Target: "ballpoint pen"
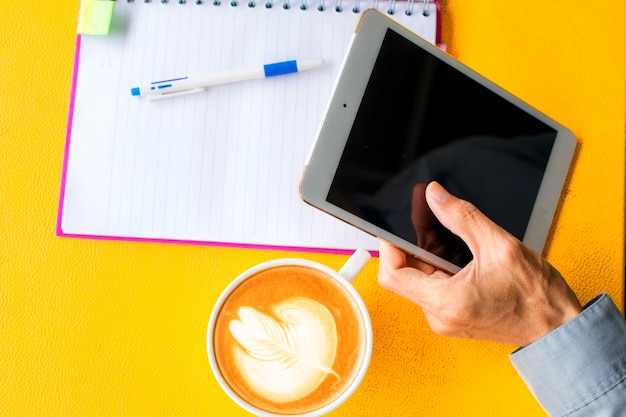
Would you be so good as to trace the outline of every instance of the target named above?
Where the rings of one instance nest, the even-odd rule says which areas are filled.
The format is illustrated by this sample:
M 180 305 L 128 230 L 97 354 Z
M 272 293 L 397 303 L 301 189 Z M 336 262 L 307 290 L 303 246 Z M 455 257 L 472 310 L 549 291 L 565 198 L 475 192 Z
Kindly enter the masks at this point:
M 321 60 L 293 60 L 268 64 L 262 66 L 231 70 L 204 75 L 190 76 L 154 82 L 131 88 L 131 94 L 134 96 L 144 96 L 150 99 L 157 99 L 176 96 L 204 91 L 205 87 L 222 84 L 268 77 L 299 72 L 319 67 L 323 65 L 325 61 Z

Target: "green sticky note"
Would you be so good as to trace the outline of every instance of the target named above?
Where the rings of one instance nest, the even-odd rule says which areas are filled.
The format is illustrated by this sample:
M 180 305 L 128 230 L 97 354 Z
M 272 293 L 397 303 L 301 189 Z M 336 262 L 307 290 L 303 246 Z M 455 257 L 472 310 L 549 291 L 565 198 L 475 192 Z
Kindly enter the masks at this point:
M 115 2 L 110 0 L 82 0 L 79 13 L 77 33 L 81 34 L 88 35 L 108 35 L 110 30 Z

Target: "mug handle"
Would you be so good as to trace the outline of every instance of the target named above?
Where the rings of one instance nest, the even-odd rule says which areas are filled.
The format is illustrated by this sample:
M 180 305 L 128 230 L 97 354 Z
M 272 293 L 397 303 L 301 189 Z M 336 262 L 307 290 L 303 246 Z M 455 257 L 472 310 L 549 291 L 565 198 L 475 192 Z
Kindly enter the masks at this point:
M 348 260 L 338 272 L 338 274 L 347 280 L 351 282 L 365 266 L 371 257 L 371 255 L 366 249 L 359 248 L 354 252 Z

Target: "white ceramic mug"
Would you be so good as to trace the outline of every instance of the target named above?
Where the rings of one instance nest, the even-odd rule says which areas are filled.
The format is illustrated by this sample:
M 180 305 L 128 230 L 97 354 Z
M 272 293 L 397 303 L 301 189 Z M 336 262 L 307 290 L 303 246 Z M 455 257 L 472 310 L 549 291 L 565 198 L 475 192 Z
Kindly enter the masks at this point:
M 351 283 L 371 257 L 368 251 L 359 248 L 338 272 L 322 264 L 308 260 L 292 258 L 274 260 L 257 265 L 242 273 L 228 285 L 216 302 L 209 321 L 206 341 L 209 361 L 214 374 L 222 389 L 241 407 L 254 414 L 265 417 L 286 415 L 308 417 L 323 415 L 338 407 L 354 393 L 366 373 L 372 355 L 373 337 L 371 323 L 365 304 Z

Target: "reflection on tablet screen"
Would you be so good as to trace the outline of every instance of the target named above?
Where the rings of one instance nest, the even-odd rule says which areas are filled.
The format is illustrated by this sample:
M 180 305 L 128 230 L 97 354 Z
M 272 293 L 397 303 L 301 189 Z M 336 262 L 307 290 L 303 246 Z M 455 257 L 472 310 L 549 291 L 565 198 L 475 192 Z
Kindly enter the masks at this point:
M 440 225 L 429 210 L 424 198 L 425 185 L 436 179 L 453 194 L 470 201 L 495 222 L 522 241 L 556 136 L 555 130 L 392 31 L 388 29 L 327 198 L 332 203 L 459 266 L 463 266 L 471 260 L 471 254 L 463 242 Z

